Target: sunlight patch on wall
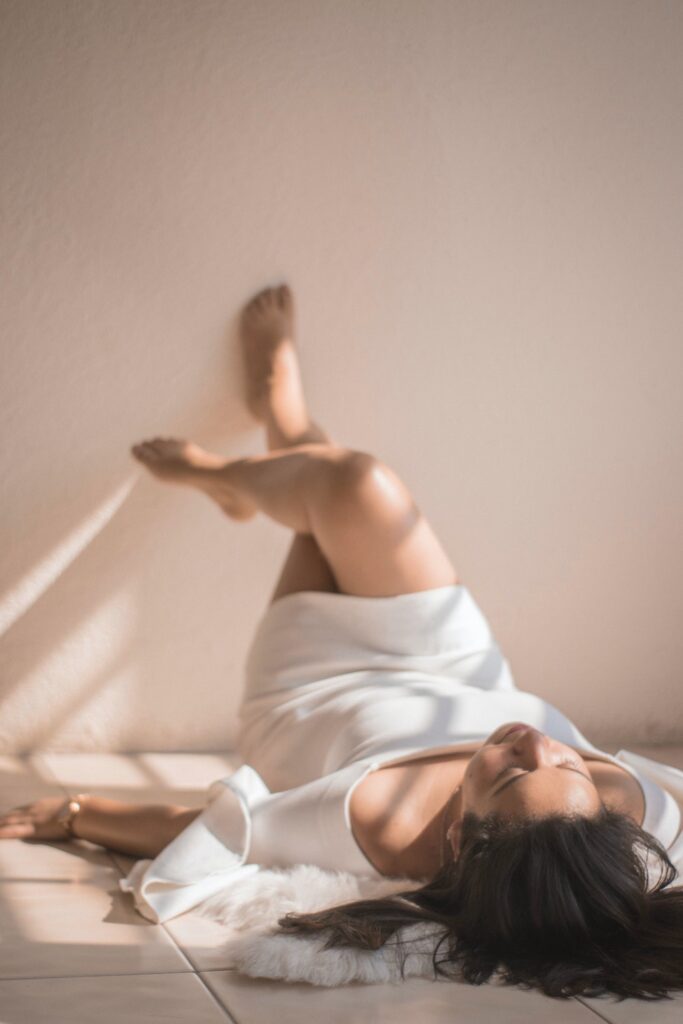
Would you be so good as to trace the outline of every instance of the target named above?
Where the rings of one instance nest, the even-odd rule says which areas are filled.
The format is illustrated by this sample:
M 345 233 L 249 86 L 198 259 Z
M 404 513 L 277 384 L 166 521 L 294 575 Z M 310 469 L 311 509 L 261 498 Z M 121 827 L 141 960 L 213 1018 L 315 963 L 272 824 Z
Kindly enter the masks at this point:
M 137 473 L 128 479 L 90 514 L 87 519 L 76 527 L 44 558 L 25 575 L 0 601 L 0 635 L 4 634 L 42 595 L 59 577 L 109 522 L 124 502 L 139 477 Z
M 76 789 L 80 787 L 109 787 L 126 788 L 132 791 L 149 786 L 150 778 L 139 765 L 135 754 L 117 754 L 104 751 L 93 752 L 65 752 L 47 751 L 41 755 L 63 785 L 70 789 Z
M 87 687 L 77 706 L 65 716 L 56 716 L 62 720 L 52 724 L 48 735 L 42 742 L 49 749 L 92 750 L 106 749 L 107 745 L 119 747 L 129 728 L 131 708 L 134 704 L 135 692 L 138 686 L 139 676 L 137 665 L 131 662 L 103 674 L 99 685 Z
M 2 740 L 18 742 L 23 747 L 35 748 L 54 736 L 66 722 L 72 726 L 85 706 L 90 706 L 100 692 L 107 691 L 115 681 L 115 696 L 104 698 L 102 712 L 105 717 L 125 713 L 124 702 L 130 700 L 133 687 L 137 684 L 137 668 L 130 658 L 130 645 L 137 626 L 137 601 L 134 594 L 127 590 L 113 594 L 104 601 L 25 676 L 19 680 L 2 702 Z M 103 730 L 112 725 L 105 720 L 99 723 Z
M 223 754 L 182 753 L 168 752 L 159 753 L 153 752 L 136 755 L 138 759 L 158 781 L 166 787 L 202 789 L 214 780 L 233 773 L 242 763 L 242 759 L 236 754 L 229 753 Z

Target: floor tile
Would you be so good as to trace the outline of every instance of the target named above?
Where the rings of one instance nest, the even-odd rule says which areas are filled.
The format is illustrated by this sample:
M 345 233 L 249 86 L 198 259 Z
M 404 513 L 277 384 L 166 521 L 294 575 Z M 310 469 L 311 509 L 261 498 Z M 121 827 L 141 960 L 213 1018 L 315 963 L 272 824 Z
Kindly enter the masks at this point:
M 28 837 L 24 839 L 12 838 L 0 840 L 0 880 L 5 881 L 75 879 L 91 876 L 93 869 L 110 868 L 111 861 L 107 853 L 101 846 L 84 841 L 36 840 Z M 0 757 L 0 811 L 4 812 L 47 796 L 65 796 L 65 789 L 53 779 L 49 769 L 37 755 L 29 758 L 5 756 Z
M 164 922 L 163 926 L 194 968 L 200 970 L 226 968 L 230 965 L 222 948 L 225 942 L 236 934 L 225 926 L 209 918 L 203 917 L 190 911 L 177 917 Z M 135 858 L 109 851 L 122 877 L 129 873 L 135 862 Z
M 58 978 L 0 981 L 0 1018 L 3 1024 L 128 1024 L 165 1024 L 172 1021 L 186 1021 L 195 1024 L 228 1024 L 233 1020 L 218 1003 L 195 974 L 153 974 L 128 976 Z
M 191 970 L 190 965 L 164 928 L 147 921 L 136 912 L 128 895 L 118 889 L 118 873 L 113 865 L 91 869 L 90 877 L 73 880 L 57 879 L 49 881 L 0 881 L 0 978 L 46 977 L 68 975 L 174 972 Z
M 301 1024 L 302 1020 L 323 1021 L 327 1024 L 346 1024 L 350 1021 L 371 1021 L 376 1024 L 467 1024 L 499 1021 L 507 1024 L 599 1024 L 592 1011 L 575 1000 L 551 1000 L 541 994 L 495 984 L 476 986 L 449 981 L 432 982 L 426 979 L 413 979 L 394 985 L 376 985 L 354 984 L 331 988 L 250 978 L 233 971 L 210 971 L 200 975 L 240 1024 Z
M 581 997 L 581 1001 L 588 1007 L 594 1010 L 601 1015 L 603 1019 L 611 1024 L 680 1024 L 683 1019 L 683 992 L 678 993 L 672 993 L 672 1000 L 659 1000 L 655 1002 L 633 999 L 627 999 L 620 1003 L 613 997 L 589 998 Z
M 94 871 L 111 869 L 112 862 L 110 853 L 100 846 L 83 840 L 61 842 L 54 840 L 25 839 L 0 839 L 0 883 L 26 881 L 30 879 L 37 881 L 76 880 L 91 877 Z
M 138 858 L 135 858 L 109 849 L 109 854 L 118 871 L 120 872 L 121 877 L 127 876 Z
M 197 970 L 211 970 L 229 967 L 229 961 L 223 947 L 227 940 L 243 933 L 236 932 L 213 920 L 189 912 L 165 922 L 165 926 L 171 936 Z

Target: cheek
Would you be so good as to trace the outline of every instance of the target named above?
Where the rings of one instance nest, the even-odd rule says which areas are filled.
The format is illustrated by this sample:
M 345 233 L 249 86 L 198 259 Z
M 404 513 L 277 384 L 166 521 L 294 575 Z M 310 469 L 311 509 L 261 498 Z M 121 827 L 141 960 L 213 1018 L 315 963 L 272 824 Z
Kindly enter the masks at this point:
M 479 771 L 477 765 L 470 764 L 463 775 L 461 784 L 463 792 L 463 794 L 472 794 L 476 792 L 478 787 Z
M 471 796 L 480 796 L 482 792 L 486 789 L 487 767 L 485 763 L 481 761 L 476 761 L 473 759 L 469 764 L 463 776 L 462 782 L 463 792 Z

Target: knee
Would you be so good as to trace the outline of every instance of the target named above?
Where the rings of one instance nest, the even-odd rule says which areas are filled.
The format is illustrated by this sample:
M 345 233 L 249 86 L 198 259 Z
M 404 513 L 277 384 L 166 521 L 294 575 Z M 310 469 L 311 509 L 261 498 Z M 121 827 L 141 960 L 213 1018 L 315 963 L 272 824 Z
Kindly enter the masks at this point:
M 378 459 L 368 453 L 358 450 L 346 448 L 339 452 L 330 467 L 330 488 L 337 498 L 347 494 L 355 494 L 359 489 L 363 488 L 376 472 L 377 468 L 381 465 Z
M 346 449 L 334 465 L 331 475 L 330 493 L 339 507 L 348 510 L 350 505 L 362 505 L 367 502 L 410 500 L 409 492 L 393 470 L 372 454 L 360 450 Z

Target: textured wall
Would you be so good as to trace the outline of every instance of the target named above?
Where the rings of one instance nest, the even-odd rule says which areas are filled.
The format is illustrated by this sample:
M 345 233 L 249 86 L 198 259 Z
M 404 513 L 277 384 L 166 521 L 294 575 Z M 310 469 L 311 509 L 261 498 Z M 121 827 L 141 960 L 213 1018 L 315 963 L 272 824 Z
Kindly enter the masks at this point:
M 2 17 L 3 379 L 0 749 L 204 749 L 232 744 L 245 650 L 290 542 L 286 531 L 262 516 L 243 525 L 228 520 L 203 496 L 154 481 L 128 454 L 131 443 L 155 435 L 192 438 L 228 456 L 258 452 L 264 440 L 243 406 L 235 321 L 241 305 L 258 288 L 287 279 L 297 294 L 303 372 L 313 413 L 339 441 L 377 453 L 405 477 L 492 625 L 520 685 L 559 705 L 593 741 L 680 741 L 683 731 L 681 481 L 681 246 L 683 213 L 680 198 L 683 5 L 676 0 L 604 0 L 595 4 L 530 0 L 295 0 L 251 3 L 204 0 L 3 0 Z

